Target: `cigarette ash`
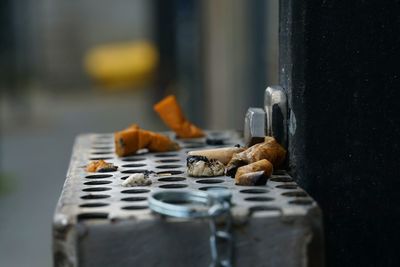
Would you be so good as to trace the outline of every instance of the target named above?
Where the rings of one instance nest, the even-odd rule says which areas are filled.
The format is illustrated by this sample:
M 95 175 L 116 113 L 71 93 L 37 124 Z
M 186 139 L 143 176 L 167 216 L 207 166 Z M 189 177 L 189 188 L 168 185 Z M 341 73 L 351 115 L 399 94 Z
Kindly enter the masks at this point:
M 215 159 L 208 159 L 207 157 L 203 156 L 189 156 L 187 159 L 187 172 L 189 176 L 198 177 L 207 177 L 220 176 L 224 175 L 225 169 L 225 168 L 224 164 L 219 161 Z
M 123 181 L 121 185 L 125 187 L 144 186 L 148 186 L 152 184 L 152 181 L 149 176 L 151 173 L 149 172 L 145 172 L 147 173 L 135 173 L 131 175 L 126 179 Z

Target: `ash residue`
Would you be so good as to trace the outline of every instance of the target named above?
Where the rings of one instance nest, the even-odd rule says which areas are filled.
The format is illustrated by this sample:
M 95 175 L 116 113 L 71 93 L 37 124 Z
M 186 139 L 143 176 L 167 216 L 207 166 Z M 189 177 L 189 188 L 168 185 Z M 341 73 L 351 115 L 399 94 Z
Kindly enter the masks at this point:
M 188 167 L 199 161 L 201 161 L 205 162 L 207 166 L 215 165 L 214 164 L 218 161 L 214 159 L 208 159 L 208 158 L 204 156 L 200 156 L 194 155 L 192 156 L 188 156 L 187 159 L 187 167 Z

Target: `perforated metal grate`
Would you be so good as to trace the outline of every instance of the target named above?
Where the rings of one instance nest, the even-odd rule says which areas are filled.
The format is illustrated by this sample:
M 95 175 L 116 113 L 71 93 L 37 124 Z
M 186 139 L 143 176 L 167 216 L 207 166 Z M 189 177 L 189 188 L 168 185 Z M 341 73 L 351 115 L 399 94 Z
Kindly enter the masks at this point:
M 276 171 L 265 186 L 250 187 L 234 185 L 234 179 L 225 176 L 208 178 L 198 178 L 188 177 L 185 173 L 187 152 L 196 149 L 214 148 L 217 146 L 207 146 L 204 139 L 197 139 L 186 141 L 177 140 L 182 147 L 180 151 L 164 153 L 146 153 L 118 159 L 114 152 L 113 135 L 108 134 L 81 135 L 77 140 L 74 148 L 72 160 L 57 212 L 65 217 L 68 221 L 96 219 L 121 219 L 133 216 L 140 216 L 150 215 L 150 211 L 147 206 L 147 197 L 153 192 L 172 189 L 177 190 L 207 190 L 211 188 L 228 188 L 233 194 L 233 203 L 236 207 L 242 207 L 254 212 L 261 211 L 278 211 L 284 213 L 302 212 L 305 207 L 314 205 L 312 199 L 294 183 L 293 179 L 283 171 Z M 127 188 L 120 185 L 131 173 L 138 173 L 150 171 L 157 173 L 152 179 L 153 183 L 149 186 Z M 86 164 L 95 159 L 104 159 L 119 167 L 116 172 L 101 173 L 86 173 L 85 168 Z M 241 143 L 239 136 L 233 132 L 222 133 L 229 138 L 225 146 Z
M 185 172 L 187 152 L 196 149 L 216 148 L 222 146 L 210 146 L 206 144 L 205 139 L 177 140 L 182 148 L 180 151 L 164 153 L 145 153 L 123 158 L 119 158 L 114 154 L 113 134 L 86 134 L 78 137 L 75 143 L 71 162 L 62 193 L 55 212 L 54 227 L 54 246 L 56 261 L 63 262 L 69 257 L 76 257 L 76 253 L 71 253 L 71 245 L 76 251 L 76 240 L 72 242 L 64 235 L 72 226 L 82 223 L 86 225 L 97 224 L 109 224 L 116 221 L 133 220 L 137 223 L 156 219 L 160 217 L 152 213 L 148 207 L 147 198 L 151 193 L 162 190 L 207 190 L 211 188 L 227 188 L 232 192 L 233 216 L 236 220 L 250 219 L 255 216 L 259 218 L 282 218 L 286 216 L 304 216 L 309 213 L 311 209 L 318 209 L 316 204 L 293 180 L 285 171 L 276 171 L 268 181 L 266 186 L 236 186 L 233 179 L 226 176 L 206 178 L 198 178 L 188 177 Z M 124 187 L 120 184 L 132 173 L 139 173 L 148 171 L 156 173 L 151 179 L 153 183 L 149 186 L 131 187 Z M 90 161 L 98 159 L 103 159 L 119 167 L 117 171 L 104 173 L 87 173 L 84 168 Z M 220 132 L 212 134 L 224 135 L 227 139 L 224 146 L 231 146 L 242 143 L 240 136 L 235 132 Z M 167 133 L 172 138 L 173 134 Z M 66 260 L 71 262 L 71 258 Z

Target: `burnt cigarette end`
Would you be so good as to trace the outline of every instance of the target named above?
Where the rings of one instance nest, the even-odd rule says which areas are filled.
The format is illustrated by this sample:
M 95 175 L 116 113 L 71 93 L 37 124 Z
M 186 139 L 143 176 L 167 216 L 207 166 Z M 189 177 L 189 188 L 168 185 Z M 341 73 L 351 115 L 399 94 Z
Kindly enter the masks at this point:
M 195 155 L 191 156 L 188 156 L 187 159 L 187 167 L 188 167 L 196 162 L 201 161 L 205 161 L 203 162 L 209 163 L 209 159 L 207 157 L 203 156 L 200 156 Z
M 97 170 L 97 172 L 110 172 L 117 171 L 118 167 L 113 165 L 111 163 L 106 166 L 102 167 Z
M 230 166 L 228 167 L 227 167 L 226 171 L 226 175 L 232 177 L 230 178 L 234 178 L 238 168 L 237 166 Z
M 193 155 L 194 156 L 189 156 L 187 159 L 187 173 L 189 176 L 196 177 L 208 177 L 219 176 L 224 175 L 225 169 L 224 165 L 219 161 L 215 159 L 209 159 L 205 156 L 201 156 Z
M 236 161 L 232 164 L 229 164 L 226 169 L 226 175 L 231 177 L 234 178 L 238 169 L 239 168 L 248 164 L 244 161 Z
M 250 173 L 249 176 L 250 176 L 252 180 L 254 185 L 265 185 L 267 183 L 268 177 L 266 176 L 264 171 L 257 171 L 259 172 Z
M 260 171 L 256 172 L 253 172 L 244 174 L 239 177 L 238 178 L 236 183 L 237 185 L 252 186 L 261 186 L 266 184 L 268 179 L 268 176 L 266 176 L 264 171 Z

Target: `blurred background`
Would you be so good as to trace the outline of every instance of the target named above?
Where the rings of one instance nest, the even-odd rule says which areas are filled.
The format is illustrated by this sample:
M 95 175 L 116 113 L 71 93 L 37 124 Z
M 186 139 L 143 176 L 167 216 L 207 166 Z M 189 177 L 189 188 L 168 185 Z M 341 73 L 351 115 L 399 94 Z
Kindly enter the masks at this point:
M 79 1 L 57 0 L 1 0 L 0 5 L 0 116 L 1 127 L 0 148 L 0 266 L 52 266 L 51 229 L 52 217 L 65 177 L 75 136 L 86 132 L 113 132 L 135 122 L 144 128 L 155 130 L 167 130 L 153 111 L 152 105 L 169 93 L 176 95 L 187 117 L 202 128 L 215 129 L 242 129 L 245 112 L 249 106 L 262 106 L 264 87 L 278 82 L 278 0 L 200 0 L 83 0 Z

